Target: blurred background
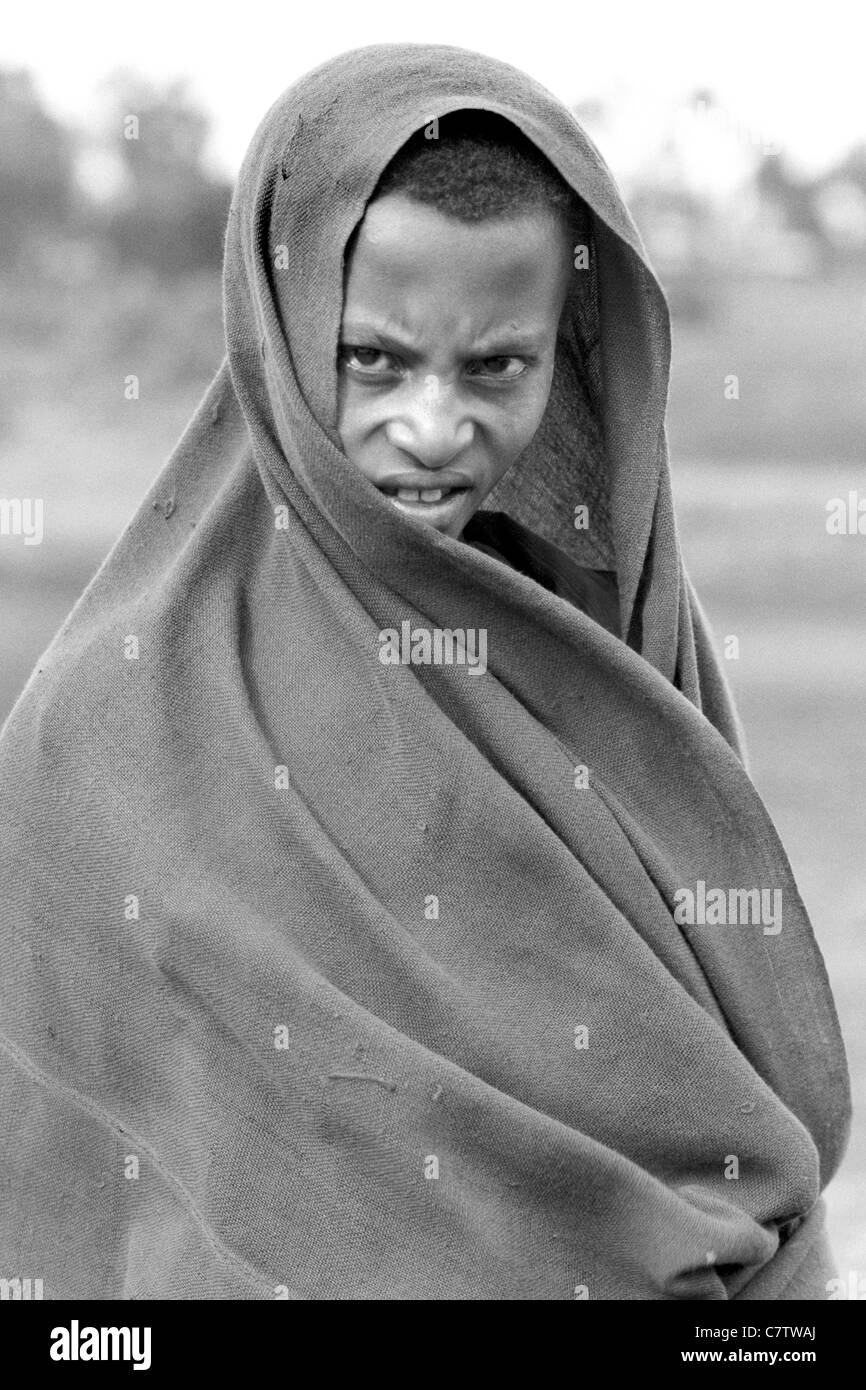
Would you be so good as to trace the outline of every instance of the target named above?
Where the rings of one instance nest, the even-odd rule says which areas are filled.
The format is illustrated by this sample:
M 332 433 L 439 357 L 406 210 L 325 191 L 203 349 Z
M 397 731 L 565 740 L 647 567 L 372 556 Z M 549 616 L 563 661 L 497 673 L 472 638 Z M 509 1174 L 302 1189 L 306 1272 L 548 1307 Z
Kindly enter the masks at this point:
M 219 271 L 232 180 L 259 119 L 288 83 L 338 51 L 374 41 L 444 42 L 479 49 L 529 71 L 573 108 L 613 169 L 671 302 L 674 338 L 669 433 L 685 560 L 707 609 L 722 652 L 740 647 L 725 664 L 746 726 L 754 779 L 780 831 L 825 957 L 847 1043 L 858 1112 L 846 1163 L 828 1191 L 831 1231 L 842 1279 L 866 1279 L 866 1131 L 861 1114 L 866 1075 L 866 650 L 864 614 L 866 534 L 830 534 L 827 505 L 854 492 L 866 502 L 866 113 L 851 6 L 830 0 L 802 27 L 784 5 L 732 3 L 702 13 L 675 0 L 644 7 L 620 2 L 593 16 L 536 2 L 529 34 L 520 15 L 444 1 L 416 18 L 386 0 L 371 20 L 346 3 L 316 16 L 274 13 L 262 0 L 252 0 L 222 29 L 209 6 L 152 0 L 145 18 L 104 3 L 8 15 L 0 57 L 0 499 L 43 499 L 43 543 L 30 544 L 8 524 L 0 536 L 0 720 L 4 719 L 37 660 L 163 465 L 224 354 Z M 124 378 L 139 376 L 139 399 L 125 400 Z

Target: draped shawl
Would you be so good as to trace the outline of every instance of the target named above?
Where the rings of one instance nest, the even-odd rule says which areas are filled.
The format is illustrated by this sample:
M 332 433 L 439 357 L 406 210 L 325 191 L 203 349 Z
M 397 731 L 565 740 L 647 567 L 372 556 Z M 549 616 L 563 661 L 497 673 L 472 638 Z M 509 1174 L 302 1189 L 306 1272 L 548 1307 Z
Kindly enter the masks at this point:
M 45 1298 L 626 1299 L 824 1298 L 830 1274 L 820 1192 L 838 1166 L 849 1123 L 847 1069 L 826 973 L 782 846 L 746 770 L 738 721 L 679 548 L 664 431 L 671 347 L 667 303 L 611 172 L 573 115 L 544 88 L 511 66 L 453 46 L 392 44 L 346 52 L 295 82 L 266 113 L 244 158 L 227 223 L 223 279 L 226 356 L 157 481 L 35 669 L 0 739 L 0 1056 L 0 1275 L 43 1279 Z M 502 558 L 401 515 L 345 458 L 336 429 L 336 362 L 345 247 L 386 164 L 415 129 L 466 107 L 504 115 L 532 140 L 587 206 L 584 268 L 575 270 L 549 408 L 534 440 L 486 503 L 576 563 L 617 576 L 619 635 Z M 486 630 L 488 666 L 381 662 L 380 633 L 413 629 Z M 778 891 L 782 926 L 677 921 L 678 892 Z

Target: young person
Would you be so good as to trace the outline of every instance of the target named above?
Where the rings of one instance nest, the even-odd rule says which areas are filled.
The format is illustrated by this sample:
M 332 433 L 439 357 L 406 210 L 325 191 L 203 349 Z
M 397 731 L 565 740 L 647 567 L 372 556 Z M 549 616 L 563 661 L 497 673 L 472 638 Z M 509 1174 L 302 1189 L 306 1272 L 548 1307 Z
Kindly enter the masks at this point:
M 664 429 L 671 346 L 666 302 L 610 171 L 569 111 L 524 73 L 475 53 L 439 45 L 378 45 L 338 56 L 293 85 L 266 114 L 245 157 L 228 220 L 223 278 L 227 356 L 155 486 L 34 672 L 0 739 L 2 1005 L 0 1262 L 5 1272 L 43 1278 L 45 1298 L 823 1299 L 832 1273 L 820 1193 L 839 1164 L 848 1126 L 847 1068 L 823 964 L 781 844 L 745 769 L 739 725 L 679 550 Z

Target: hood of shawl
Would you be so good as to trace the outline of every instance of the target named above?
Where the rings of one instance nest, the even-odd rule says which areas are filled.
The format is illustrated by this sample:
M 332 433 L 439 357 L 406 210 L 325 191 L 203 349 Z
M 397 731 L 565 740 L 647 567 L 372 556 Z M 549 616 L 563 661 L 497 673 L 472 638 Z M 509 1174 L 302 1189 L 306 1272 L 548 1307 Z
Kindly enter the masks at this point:
M 503 115 L 533 141 L 589 208 L 588 270 L 575 270 L 547 412 L 532 443 L 488 497 L 484 507 L 503 510 L 586 566 L 616 570 L 626 625 L 638 591 L 659 492 L 667 472 L 665 422 L 670 360 L 668 306 L 614 178 L 589 137 L 563 103 L 526 74 L 497 60 L 450 45 L 385 44 L 349 51 L 314 69 L 282 94 L 262 119 L 245 156 L 234 193 L 226 236 L 223 286 L 227 350 L 234 386 L 248 425 L 259 465 L 272 499 L 297 487 L 359 557 L 375 569 L 387 555 L 444 552 L 462 544 L 402 515 L 357 471 L 341 451 L 337 429 L 337 348 L 341 321 L 345 248 L 387 163 L 415 131 L 448 112 L 476 107 Z M 575 529 L 574 508 L 581 503 L 589 507 L 589 528 Z

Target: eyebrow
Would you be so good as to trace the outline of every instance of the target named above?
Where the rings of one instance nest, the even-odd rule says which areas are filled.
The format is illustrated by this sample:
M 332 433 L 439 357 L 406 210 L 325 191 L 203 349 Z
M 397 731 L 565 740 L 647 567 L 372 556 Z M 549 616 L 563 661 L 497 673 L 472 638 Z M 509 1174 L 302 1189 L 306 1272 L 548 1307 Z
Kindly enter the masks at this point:
M 542 334 L 505 328 L 492 331 L 471 349 L 471 356 L 475 357 L 538 352 L 542 346 L 543 338 Z M 401 339 L 392 333 L 369 322 L 353 321 L 345 324 L 341 330 L 340 337 L 342 343 L 352 345 L 362 340 L 373 339 L 384 348 L 403 353 L 412 353 L 416 350 L 410 341 Z

